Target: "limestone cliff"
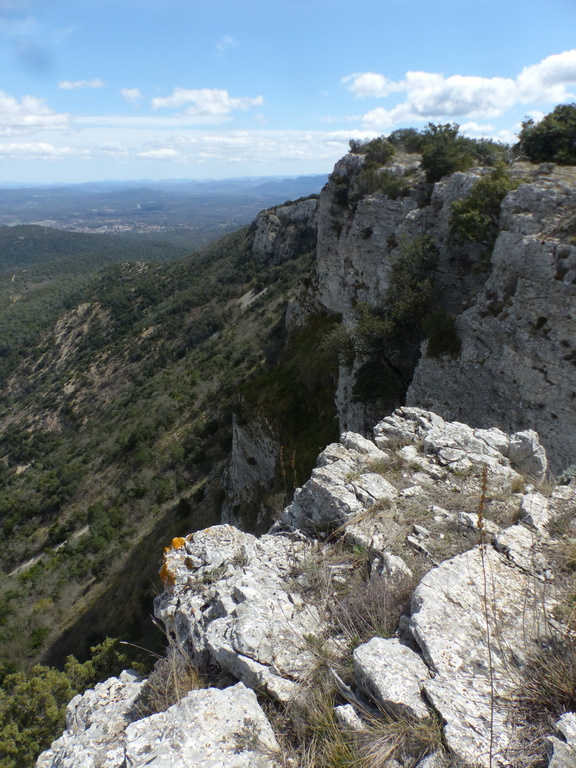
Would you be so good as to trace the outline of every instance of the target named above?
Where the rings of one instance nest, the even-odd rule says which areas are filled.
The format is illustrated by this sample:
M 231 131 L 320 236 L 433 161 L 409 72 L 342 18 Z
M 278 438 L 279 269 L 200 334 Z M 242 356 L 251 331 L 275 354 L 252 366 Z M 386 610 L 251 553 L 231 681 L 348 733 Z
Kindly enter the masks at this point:
M 403 373 L 406 403 L 428 407 L 449 418 L 463 419 L 477 427 L 496 425 L 505 430 L 536 429 L 547 448 L 552 468 L 557 472 L 573 462 L 576 455 L 576 245 L 576 172 L 569 168 L 516 163 L 506 171 L 514 186 L 501 203 L 495 240 L 487 247 L 480 243 L 455 244 L 452 235 L 454 202 L 465 200 L 477 181 L 490 172 L 484 167 L 456 173 L 433 185 L 425 184 L 415 155 L 401 155 L 381 171 L 410 181 L 403 194 L 394 199 L 383 193 L 361 194 L 357 191 L 365 158 L 350 153 L 338 163 L 318 202 L 315 274 L 311 285 L 301 291 L 300 304 L 289 312 L 289 322 L 302 322 L 302 317 L 319 310 L 341 315 L 344 327 L 352 331 L 357 323 L 359 303 L 385 309 L 391 270 L 405 243 L 427 236 L 438 251 L 433 280 L 438 309 L 455 318 L 455 329 L 462 348 L 459 354 L 430 353 L 425 342 L 416 356 L 405 349 L 392 361 Z M 355 361 L 341 366 L 336 398 L 341 428 L 366 432 L 380 414 L 383 403 L 363 402 L 352 393 L 363 356 L 356 354 Z

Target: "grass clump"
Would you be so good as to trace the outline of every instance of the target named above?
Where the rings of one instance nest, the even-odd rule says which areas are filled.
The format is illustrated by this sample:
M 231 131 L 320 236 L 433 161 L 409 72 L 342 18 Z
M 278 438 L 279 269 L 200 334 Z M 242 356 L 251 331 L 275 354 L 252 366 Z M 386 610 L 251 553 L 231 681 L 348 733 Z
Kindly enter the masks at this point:
M 572 637 L 557 641 L 551 641 L 530 656 L 522 672 L 514 698 L 510 718 L 512 722 L 521 727 L 519 744 L 513 765 L 524 768 L 535 768 L 547 764 L 545 744 L 545 739 L 554 729 L 555 723 L 562 714 L 576 710 L 576 643 Z
M 133 706 L 131 716 L 132 720 L 140 719 L 166 710 L 181 699 L 191 691 L 205 687 L 202 675 L 192 663 L 188 656 L 171 645 L 167 650 L 165 657 L 160 658 L 156 663 Z
M 412 584 L 404 584 L 392 586 L 387 578 L 380 574 L 373 574 L 368 580 L 357 579 L 344 593 L 337 596 L 331 608 L 331 621 L 335 629 L 347 639 L 352 648 L 375 637 L 390 637 L 396 629 L 401 615 L 407 611 L 413 588 Z

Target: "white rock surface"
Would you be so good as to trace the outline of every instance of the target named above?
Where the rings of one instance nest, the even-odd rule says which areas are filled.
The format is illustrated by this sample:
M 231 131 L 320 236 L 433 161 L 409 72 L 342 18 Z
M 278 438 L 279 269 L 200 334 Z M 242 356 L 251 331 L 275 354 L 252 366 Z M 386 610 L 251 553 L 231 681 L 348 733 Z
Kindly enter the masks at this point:
M 557 724 L 557 733 L 548 738 L 547 743 L 547 751 L 550 759 L 549 768 L 573 768 L 576 764 L 576 714 L 571 711 L 561 716 Z
M 387 712 L 396 717 L 404 717 L 419 719 L 430 716 L 430 711 L 423 701 L 421 692 L 423 683 L 431 678 L 428 668 L 417 654 L 394 638 L 390 639 L 377 637 L 356 648 L 353 654 L 355 676 L 358 687 L 371 697 Z
M 541 592 L 532 579 L 490 546 L 475 548 L 443 563 L 426 574 L 414 592 L 410 623 L 413 635 L 435 675 L 434 679 L 424 684 L 425 693 L 446 722 L 444 731 L 448 746 L 463 761 L 481 765 L 489 765 L 490 721 L 493 715 L 494 731 L 493 758 L 503 758 L 513 733 L 507 720 L 508 712 L 507 698 L 514 684 L 508 673 L 509 669 L 517 667 L 536 646 L 538 638 L 548 633 L 546 606 Z
M 301 572 L 311 545 L 287 537 L 266 535 L 259 539 L 230 526 L 215 526 L 191 535 L 182 547 L 173 549 L 166 554 L 166 567 L 171 575 L 172 586 L 155 600 L 156 616 L 162 620 L 172 641 L 185 650 L 195 662 L 206 663 L 211 658 L 251 688 L 260 688 L 285 702 L 292 694 L 296 681 L 300 680 L 315 662 L 304 636 L 322 631 L 322 621 L 315 607 L 304 604 L 296 589 L 290 589 L 290 575 Z
M 319 467 L 313 470 L 311 479 L 301 488 L 297 489 L 293 501 L 284 512 L 282 519 L 285 523 L 297 527 L 312 527 L 320 530 L 349 521 L 352 517 L 369 509 L 378 502 L 391 501 L 398 495 L 395 487 L 380 474 L 371 470 L 371 462 L 386 464 L 390 458 L 373 443 L 360 435 L 345 433 L 340 444 L 330 444 L 319 457 Z
M 66 729 L 63 735 L 52 744 L 50 749 L 40 754 L 35 768 L 119 768 L 124 764 L 125 752 L 124 732 L 129 720 L 129 713 L 140 691 L 143 681 L 136 675 L 125 671 L 118 678 L 112 677 L 72 699 L 66 709 Z
M 576 316 L 573 310 L 576 303 L 576 248 L 562 232 L 561 223 L 573 216 L 576 182 L 573 169 L 557 169 L 509 193 L 502 203 L 501 230 L 492 253 L 491 270 L 485 285 L 457 317 L 456 328 L 462 344 L 459 358 L 421 356 L 407 396 L 409 405 L 423 404 L 450 419 L 464 420 L 475 426 L 498 424 L 510 431 L 536 429 L 556 472 L 571 463 L 576 452 L 576 417 L 574 352 L 576 335 Z M 522 470 L 537 477 L 542 475 L 542 467 L 535 456 L 531 463 L 522 463 Z M 524 448 L 523 441 L 514 441 L 510 460 L 516 463 Z
M 144 765 L 154 768 L 238 768 L 271 768 L 278 765 L 273 754 L 278 753 L 279 747 L 271 727 L 260 707 L 253 691 L 239 683 L 234 686 L 221 690 L 213 688 L 191 692 L 179 702 L 165 711 L 131 724 L 126 730 L 126 768 L 139 768 Z

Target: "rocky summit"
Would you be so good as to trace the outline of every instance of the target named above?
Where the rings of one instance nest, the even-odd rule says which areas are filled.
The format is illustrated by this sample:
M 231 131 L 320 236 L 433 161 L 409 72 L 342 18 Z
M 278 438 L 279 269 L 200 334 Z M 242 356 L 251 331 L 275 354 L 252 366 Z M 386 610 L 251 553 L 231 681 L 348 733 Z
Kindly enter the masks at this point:
M 360 750 L 361 766 L 527 766 L 537 737 L 556 768 L 576 765 L 576 717 L 572 712 L 548 714 L 545 732 L 517 702 L 532 682 L 526 674 L 543 654 L 550 668 L 568 639 L 561 618 L 566 599 L 561 571 L 562 527 L 569 525 L 576 507 L 575 485 L 548 486 L 545 480 L 547 456 L 534 430 L 508 434 L 498 429 L 475 429 L 419 408 L 402 407 L 375 425 L 372 439 L 349 431 L 320 454 L 317 467 L 269 533 L 259 538 L 228 525 L 217 525 L 175 540 L 165 552 L 162 574 L 165 590 L 155 600 L 155 615 L 164 625 L 172 654 L 200 671 L 199 684 L 166 710 L 147 715 L 138 706 L 148 683 L 127 671 L 70 701 L 65 733 L 38 759 L 37 768 L 152 766 L 306 766 L 298 741 L 297 712 L 309 714 L 318 689 L 326 695 L 328 677 L 332 692 L 324 703 L 325 737 Z M 548 685 L 544 666 L 540 686 Z

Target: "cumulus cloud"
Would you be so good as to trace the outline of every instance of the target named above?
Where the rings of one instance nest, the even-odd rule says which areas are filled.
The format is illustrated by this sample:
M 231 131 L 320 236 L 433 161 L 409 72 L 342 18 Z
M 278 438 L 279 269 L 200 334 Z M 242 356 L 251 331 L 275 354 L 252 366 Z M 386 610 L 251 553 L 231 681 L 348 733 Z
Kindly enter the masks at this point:
M 74 90 L 87 88 L 92 89 L 100 89 L 104 87 L 104 82 L 100 78 L 96 78 L 92 80 L 67 81 L 63 81 L 58 84 L 58 88 L 65 90 Z
M 255 98 L 241 97 L 231 97 L 227 90 L 215 89 L 191 89 L 175 88 L 172 94 L 167 97 L 159 97 L 152 100 L 152 109 L 167 108 L 177 109 L 189 105 L 184 112 L 187 117 L 208 118 L 214 121 L 220 121 L 227 118 L 231 112 L 238 110 L 246 110 L 253 106 L 263 105 L 264 99 L 261 95 Z
M 396 83 L 377 73 L 368 72 L 364 73 L 356 73 L 343 78 L 342 82 L 348 84 L 349 89 L 358 97 L 373 97 L 380 98 L 385 97 L 394 92 L 403 91 L 404 89 L 402 82 Z
M 525 67 L 517 78 L 520 100 L 524 103 L 535 102 L 556 103 L 565 101 L 575 97 L 572 93 L 568 92 L 567 86 L 576 84 L 576 50 L 572 50 L 549 56 L 536 65 Z
M 576 84 L 576 49 L 542 59 L 539 63 L 524 68 L 516 78 L 467 76 L 455 75 L 447 77 L 442 74 L 417 71 L 408 71 L 402 80 L 395 82 L 380 74 L 371 72 L 351 74 L 341 80 L 357 98 L 385 98 L 395 93 L 405 93 L 405 100 L 390 109 L 378 107 L 367 112 L 362 119 L 365 126 L 378 130 L 386 129 L 403 121 L 431 120 L 440 118 L 449 119 L 460 117 L 488 119 L 498 117 L 517 104 L 540 103 L 558 103 L 575 97 L 568 91 L 568 86 Z
M 13 132 L 30 130 L 39 128 L 60 129 L 68 127 L 70 120 L 70 115 L 62 113 L 57 113 L 45 104 L 44 100 L 28 95 L 19 100 L 0 90 L 0 133 L 5 135 Z
M 139 88 L 122 88 L 121 91 L 122 96 L 128 101 L 132 103 L 136 103 L 141 97 L 141 92 Z

